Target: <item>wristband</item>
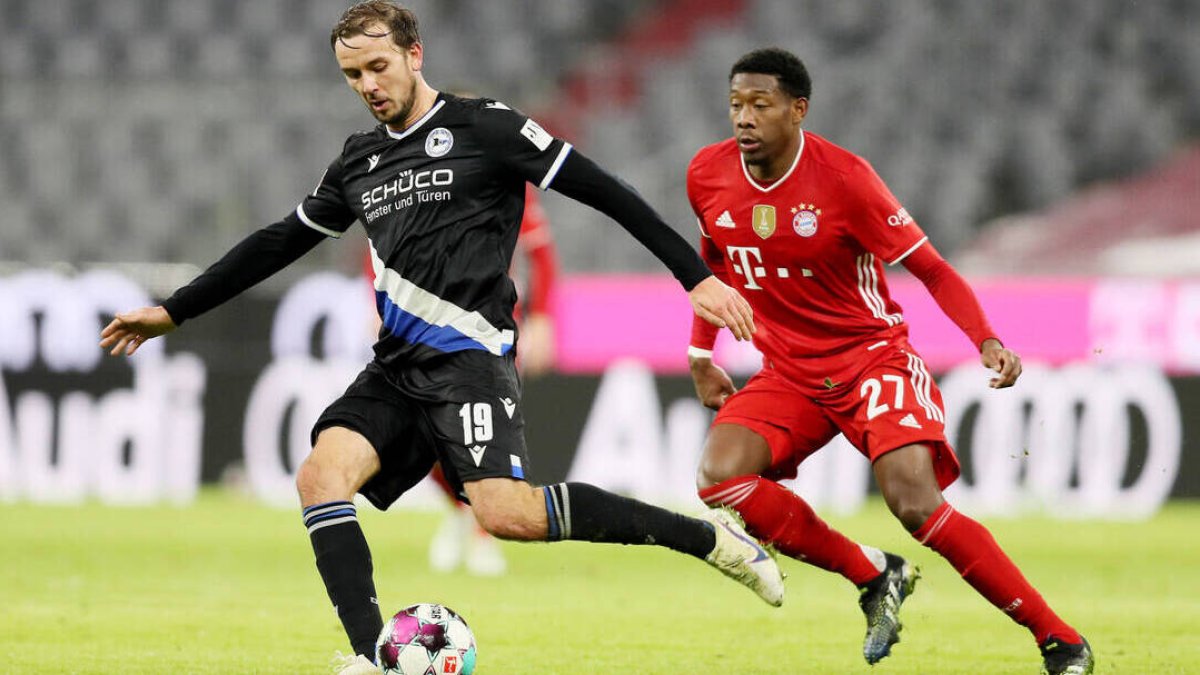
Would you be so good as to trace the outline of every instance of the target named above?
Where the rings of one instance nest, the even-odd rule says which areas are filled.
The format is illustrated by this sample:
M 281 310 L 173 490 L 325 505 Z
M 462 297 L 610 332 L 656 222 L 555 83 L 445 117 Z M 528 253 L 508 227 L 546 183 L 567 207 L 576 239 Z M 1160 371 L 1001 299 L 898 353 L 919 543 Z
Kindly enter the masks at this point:
M 689 346 L 687 352 L 689 357 L 694 358 L 713 359 L 713 350 L 709 349 L 704 349 L 693 346 Z

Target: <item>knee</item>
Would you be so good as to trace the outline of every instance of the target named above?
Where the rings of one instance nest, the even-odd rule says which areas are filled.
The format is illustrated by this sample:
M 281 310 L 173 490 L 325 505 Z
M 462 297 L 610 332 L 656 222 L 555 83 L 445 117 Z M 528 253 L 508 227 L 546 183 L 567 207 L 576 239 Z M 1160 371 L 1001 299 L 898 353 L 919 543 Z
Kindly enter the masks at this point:
M 924 525 L 943 501 L 939 493 L 919 495 L 909 494 L 887 497 L 888 507 L 907 531 L 914 532 Z
M 761 475 L 770 464 L 770 453 L 763 442 L 762 447 L 750 447 L 738 444 L 732 445 L 715 445 L 710 442 L 702 456 L 697 470 L 696 483 L 698 490 L 703 490 L 731 479 L 749 475 Z
M 297 471 L 295 479 L 296 488 L 303 504 L 308 505 L 320 502 L 312 500 L 321 492 L 322 479 L 321 471 L 315 463 L 306 458 Z

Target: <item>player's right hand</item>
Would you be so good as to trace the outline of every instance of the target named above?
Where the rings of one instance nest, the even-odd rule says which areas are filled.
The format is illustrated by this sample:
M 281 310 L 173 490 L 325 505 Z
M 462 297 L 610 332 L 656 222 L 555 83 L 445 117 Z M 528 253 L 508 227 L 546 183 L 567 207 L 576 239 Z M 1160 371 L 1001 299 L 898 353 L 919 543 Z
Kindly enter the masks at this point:
M 756 330 L 753 319 L 753 311 L 749 303 L 734 289 L 723 282 L 715 276 L 709 276 L 689 292 L 689 298 L 696 314 L 713 325 L 729 328 L 737 340 L 742 341 L 750 340 Z
M 172 331 L 177 327 L 163 306 L 141 308 L 128 312 L 118 314 L 101 332 L 100 346 L 105 349 L 110 349 L 110 355 L 117 356 L 123 352 L 126 356 L 132 355 L 147 340 Z
M 737 391 L 732 380 L 726 372 L 709 358 L 704 358 L 689 356 L 689 365 L 697 396 L 704 406 L 717 411 L 733 393 Z

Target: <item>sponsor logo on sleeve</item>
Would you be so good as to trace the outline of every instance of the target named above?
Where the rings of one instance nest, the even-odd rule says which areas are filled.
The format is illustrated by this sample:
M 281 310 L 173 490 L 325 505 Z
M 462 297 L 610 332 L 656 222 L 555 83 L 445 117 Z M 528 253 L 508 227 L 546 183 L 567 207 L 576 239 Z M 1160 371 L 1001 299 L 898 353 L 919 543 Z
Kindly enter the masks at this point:
M 528 139 L 532 143 L 541 151 L 545 151 L 553 141 L 553 137 L 532 119 L 528 119 L 520 131 L 521 135 Z
M 888 217 L 887 222 L 888 225 L 894 227 L 902 227 L 913 223 L 913 219 L 904 207 L 900 207 L 898 211 Z

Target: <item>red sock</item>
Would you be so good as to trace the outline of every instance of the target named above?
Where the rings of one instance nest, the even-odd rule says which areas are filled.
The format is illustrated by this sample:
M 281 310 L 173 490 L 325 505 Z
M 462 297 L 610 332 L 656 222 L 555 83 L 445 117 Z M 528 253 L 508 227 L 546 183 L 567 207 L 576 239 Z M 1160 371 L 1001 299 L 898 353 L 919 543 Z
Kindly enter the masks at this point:
M 728 506 L 737 511 L 745 521 L 747 530 L 755 536 L 774 545 L 780 552 L 823 569 L 838 573 L 859 586 L 877 577 L 886 565 L 882 553 L 878 553 L 878 566 L 872 561 L 862 547 L 830 527 L 796 494 L 776 482 L 756 476 L 741 476 L 699 491 L 700 498 L 710 506 Z
M 952 508 L 949 503 L 943 503 L 913 535 L 918 541 L 946 558 L 967 582 L 989 601 L 1019 624 L 1030 629 L 1039 645 L 1052 635 L 1068 642 L 1078 644 L 1082 639 L 1076 631 L 1060 619 L 999 546 L 988 530 L 982 525 Z

